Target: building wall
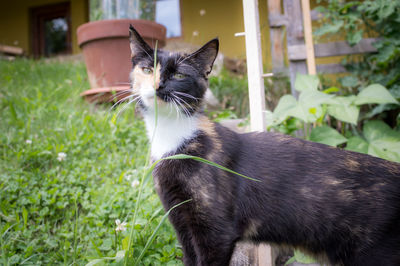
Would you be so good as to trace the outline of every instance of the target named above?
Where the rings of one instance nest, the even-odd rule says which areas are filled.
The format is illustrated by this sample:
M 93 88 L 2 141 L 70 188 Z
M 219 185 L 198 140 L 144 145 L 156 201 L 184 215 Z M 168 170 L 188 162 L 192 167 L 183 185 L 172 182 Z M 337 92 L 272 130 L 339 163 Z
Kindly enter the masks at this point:
M 244 59 L 246 55 L 245 50 L 245 37 L 234 37 L 235 33 L 244 31 L 243 4 L 243 0 L 181 0 L 181 10 L 183 35 L 182 38 L 184 42 L 200 45 L 217 36 L 220 38 L 220 51 L 230 57 Z M 263 58 L 264 71 L 270 71 L 272 67 L 270 52 L 270 43 L 268 13 L 267 0 L 258 0 L 261 36 L 261 42 Z M 344 56 L 337 56 L 338 57 L 317 58 L 317 63 L 338 63 Z M 315 41 L 322 42 L 344 40 L 343 36 L 338 36 L 334 38 L 321 38 Z M 310 0 L 311 10 L 319 5 L 316 0 Z M 313 22 L 314 29 L 321 25 L 317 22 Z M 201 15 L 201 10 L 205 10 L 205 14 Z
M 2 1 L 0 11 L 0 44 L 22 47 L 27 54 L 31 54 L 31 44 L 30 40 L 31 36 L 29 9 L 32 7 L 36 7 L 44 5 L 65 2 L 65 0 L 21 0 L 15 1 Z M 76 30 L 78 26 L 88 21 L 88 4 L 87 0 L 70 0 L 71 26 L 72 52 L 75 54 L 80 52 L 77 42 Z
M 227 56 L 237 58 L 245 58 L 245 36 L 235 37 L 235 33 L 244 31 L 244 26 L 242 0 L 181 0 L 181 9 L 183 36 L 183 41 L 191 43 L 201 45 L 218 36 L 220 41 L 220 51 Z M 266 48 L 269 43 L 267 5 L 267 1 L 259 1 L 260 19 L 260 24 L 262 40 L 262 46 Z M 270 60 L 269 52 L 263 51 L 264 59 L 264 64 L 268 64 Z

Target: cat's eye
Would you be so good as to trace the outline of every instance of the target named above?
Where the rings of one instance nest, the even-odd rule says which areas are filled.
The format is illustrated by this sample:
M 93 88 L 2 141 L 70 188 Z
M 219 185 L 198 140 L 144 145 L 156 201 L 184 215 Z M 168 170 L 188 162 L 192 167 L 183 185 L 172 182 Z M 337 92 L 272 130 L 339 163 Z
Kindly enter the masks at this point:
M 147 74 L 151 74 L 153 71 L 151 68 L 147 67 L 142 67 L 142 69 L 143 73 Z
M 180 73 L 175 73 L 174 76 L 175 79 L 181 79 L 185 78 L 185 75 Z

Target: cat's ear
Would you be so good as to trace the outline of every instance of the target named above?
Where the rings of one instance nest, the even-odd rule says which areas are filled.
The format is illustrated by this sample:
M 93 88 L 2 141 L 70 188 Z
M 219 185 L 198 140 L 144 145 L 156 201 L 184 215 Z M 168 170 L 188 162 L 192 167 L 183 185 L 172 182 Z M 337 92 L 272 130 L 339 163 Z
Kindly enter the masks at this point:
M 131 24 L 129 28 L 129 36 L 131 52 L 131 57 L 133 57 L 140 53 L 144 53 L 142 52 L 148 53 L 148 54 L 152 52 L 152 48 L 146 43 L 140 35 L 134 28 Z
M 213 64 L 217 56 L 219 47 L 219 42 L 218 38 L 215 38 L 207 43 L 202 47 L 199 50 L 188 56 L 195 60 L 198 66 L 201 67 L 203 72 L 206 76 L 211 72 Z

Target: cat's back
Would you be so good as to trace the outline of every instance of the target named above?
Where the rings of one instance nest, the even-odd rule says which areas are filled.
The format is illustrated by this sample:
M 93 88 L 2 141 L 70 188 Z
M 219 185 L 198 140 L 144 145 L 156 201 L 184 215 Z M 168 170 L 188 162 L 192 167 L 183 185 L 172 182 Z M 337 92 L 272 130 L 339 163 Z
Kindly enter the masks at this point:
M 278 169 L 292 169 L 299 173 L 327 173 L 327 172 L 341 176 L 349 175 L 363 177 L 369 176 L 379 178 L 379 176 L 383 176 L 395 178 L 395 182 L 400 184 L 400 163 L 385 160 L 372 156 L 342 149 L 293 137 L 279 133 L 269 132 L 252 132 L 238 135 L 241 141 L 241 153 L 245 159 L 255 165 L 275 167 Z

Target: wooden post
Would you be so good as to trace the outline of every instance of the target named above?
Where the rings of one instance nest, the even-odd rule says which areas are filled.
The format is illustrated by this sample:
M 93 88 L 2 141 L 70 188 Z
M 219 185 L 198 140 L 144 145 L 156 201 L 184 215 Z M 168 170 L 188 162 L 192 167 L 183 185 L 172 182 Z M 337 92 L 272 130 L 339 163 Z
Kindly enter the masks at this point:
M 300 45 L 304 45 L 304 37 L 303 30 L 302 15 L 300 3 L 300 0 L 283 0 L 284 6 L 285 16 L 290 18 L 290 23 L 287 24 L 287 40 L 288 50 L 290 50 L 291 46 Z M 291 91 L 293 96 L 297 97 L 298 94 L 294 86 L 297 73 L 307 74 L 307 66 L 305 60 L 293 60 L 289 58 L 289 71 L 291 86 Z
M 312 26 L 310 10 L 310 5 L 309 0 L 301 0 L 302 5 L 303 19 L 304 28 L 305 42 L 306 47 L 307 63 L 308 74 L 315 75 L 316 73 L 316 66 L 315 61 L 314 50 L 312 34 Z
M 258 0 L 243 0 L 244 24 L 245 28 L 246 50 L 247 65 L 250 108 L 250 125 L 251 131 L 265 131 L 265 126 L 266 128 L 263 112 L 265 108 L 265 102 L 264 83 L 262 75 L 263 73 L 261 47 L 260 34 L 259 19 Z
M 283 28 L 288 22 L 287 18 L 283 16 L 282 11 L 281 4 L 281 0 L 268 0 L 268 12 L 270 31 L 270 47 L 272 63 L 273 72 L 276 73 L 282 72 L 286 72 L 284 61 L 284 30 Z

